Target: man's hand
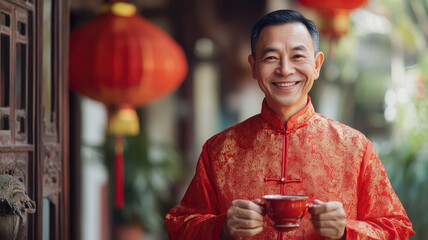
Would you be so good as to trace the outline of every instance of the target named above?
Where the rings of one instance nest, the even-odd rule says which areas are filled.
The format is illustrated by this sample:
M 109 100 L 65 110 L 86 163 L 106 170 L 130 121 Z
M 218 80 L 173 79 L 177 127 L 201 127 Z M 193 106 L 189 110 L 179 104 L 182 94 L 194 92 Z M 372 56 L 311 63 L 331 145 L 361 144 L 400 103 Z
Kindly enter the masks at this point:
M 222 233 L 222 239 L 226 239 L 230 238 L 239 240 L 243 238 L 255 235 L 259 233 L 263 230 L 263 225 L 264 209 L 259 205 L 261 202 L 260 198 L 252 201 L 246 200 L 234 200 L 231 204 L 226 214 L 226 218 Z
M 345 239 L 346 234 L 345 231 L 345 221 L 346 215 L 342 203 L 333 201 L 334 202 L 323 202 L 319 200 L 314 200 L 314 205 L 309 211 L 311 215 L 311 221 L 315 230 L 323 236 L 332 239 Z

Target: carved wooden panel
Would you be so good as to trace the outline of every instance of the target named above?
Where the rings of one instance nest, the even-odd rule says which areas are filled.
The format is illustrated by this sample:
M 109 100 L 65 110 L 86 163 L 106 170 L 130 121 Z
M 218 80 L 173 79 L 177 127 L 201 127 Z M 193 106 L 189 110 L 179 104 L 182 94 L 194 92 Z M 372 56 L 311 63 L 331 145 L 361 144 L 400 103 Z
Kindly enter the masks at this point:
M 18 179 L 25 184 L 28 190 L 28 163 L 30 158 L 28 152 L 0 152 L 0 175 L 7 174 L 12 176 Z M 28 237 L 27 230 L 28 232 L 28 221 L 25 217 L 20 225 L 19 232 L 17 239 L 27 239 Z
M 45 222 L 39 217 L 39 221 L 48 226 L 49 232 L 40 231 L 40 226 L 35 237 L 42 238 L 47 236 L 51 239 L 56 240 L 56 239 L 67 240 L 69 236 L 68 231 L 68 199 L 67 160 L 68 162 L 67 149 L 68 145 L 66 120 L 68 117 L 68 108 L 67 104 L 68 96 L 67 72 L 66 71 L 68 64 L 68 10 L 68 1 L 42 0 L 37 2 L 37 7 L 40 9 L 37 24 L 43 36 L 37 36 L 39 40 L 37 47 L 38 59 L 37 69 L 39 70 L 37 76 L 39 85 L 36 97 L 38 107 L 36 128 L 38 133 L 38 156 L 40 163 L 38 171 L 41 177 L 40 181 L 41 189 L 39 197 L 39 202 L 48 201 L 49 210 L 43 209 L 39 209 L 45 214 L 49 214 L 49 221 Z
M 14 176 L 26 185 L 27 185 L 28 165 L 28 153 L 23 152 L 25 153 L 5 153 L 1 154 L 0 163 L 0 174 L 6 174 Z
M 11 77 L 11 70 L 12 56 L 11 47 L 13 27 L 14 14 L 12 5 L 6 2 L 2 2 L 0 5 L 0 56 L 1 54 L 0 63 L 0 142 L 1 146 L 12 145 L 12 132 L 13 122 L 11 119 L 13 111 L 11 111 L 12 105 L 12 86 L 13 80 Z
M 43 239 L 43 236 L 49 236 L 49 239 L 68 239 L 67 224 L 67 168 L 67 127 L 63 122 L 68 118 L 67 111 L 68 88 L 66 71 L 68 64 L 68 1 L 42 0 L 0 0 L 0 174 L 9 174 L 19 179 L 26 185 L 30 198 L 35 201 L 37 205 L 36 214 L 29 216 L 28 221 L 22 222 L 17 240 L 30 239 Z M 48 223 L 43 222 L 43 198 L 49 201 L 49 212 L 52 213 Z M 43 21 L 49 21 L 51 38 L 45 39 L 42 31 L 47 29 Z M 48 70 L 43 67 L 43 56 L 47 58 Z M 44 223 L 49 225 L 49 232 L 43 232 Z M 50 4 L 48 8 L 44 8 L 46 3 Z M 46 14 L 47 20 L 42 19 Z
M 0 146 L 8 146 L 12 145 L 12 137 L 10 127 L 10 108 L 8 107 L 2 107 L 4 108 L 0 108 Z
M 0 159 L 0 175 L 2 174 L 6 174 L 11 175 L 15 177 L 21 181 L 27 186 L 28 165 L 27 163 L 28 161 L 28 154 L 26 153 L 2 153 Z
M 43 186 L 45 190 L 50 189 L 55 189 L 60 188 L 61 184 L 61 180 L 62 164 L 60 151 L 56 145 L 46 145 L 44 146 L 43 163 Z
M 28 120 L 27 115 L 27 111 L 32 109 L 28 107 L 29 90 L 28 92 L 29 81 L 28 80 L 31 75 L 29 69 L 29 35 L 29 24 L 27 11 L 17 8 L 15 12 L 16 19 L 15 28 L 15 69 L 14 73 L 15 83 L 15 111 L 14 118 L 15 142 L 27 143 Z

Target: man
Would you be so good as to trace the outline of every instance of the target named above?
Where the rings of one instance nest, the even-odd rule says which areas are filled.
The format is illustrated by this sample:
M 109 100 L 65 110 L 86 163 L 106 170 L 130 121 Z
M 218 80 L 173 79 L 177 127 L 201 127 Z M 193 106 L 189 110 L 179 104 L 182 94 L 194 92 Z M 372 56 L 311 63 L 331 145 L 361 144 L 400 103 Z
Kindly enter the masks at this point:
M 308 93 L 319 74 L 324 57 L 322 52 L 318 52 L 319 40 L 316 25 L 297 12 L 292 10 L 279 10 L 263 16 L 254 26 L 251 37 L 251 54 L 248 58 L 252 72 L 265 96 L 261 113 L 212 137 L 205 144 L 198 162 L 195 175 L 182 201 L 167 214 L 166 219 L 170 239 L 354 239 L 407 239 L 414 233 L 409 220 L 387 177 L 384 169 L 370 141 L 361 133 L 315 112 Z M 308 195 L 315 205 L 300 222 L 300 228 L 287 232 L 278 232 L 272 227 L 273 222 L 264 214 L 260 199 L 266 194 Z

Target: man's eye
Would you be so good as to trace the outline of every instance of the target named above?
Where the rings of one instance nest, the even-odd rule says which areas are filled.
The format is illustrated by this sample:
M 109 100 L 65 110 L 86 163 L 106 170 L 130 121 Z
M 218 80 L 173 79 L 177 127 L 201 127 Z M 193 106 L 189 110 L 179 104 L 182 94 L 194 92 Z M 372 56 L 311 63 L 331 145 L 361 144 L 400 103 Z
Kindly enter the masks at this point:
M 265 57 L 264 60 L 265 61 L 275 61 L 277 58 L 273 56 L 267 56 L 269 57 Z
M 305 56 L 303 55 L 297 54 L 292 57 L 296 59 L 302 58 Z

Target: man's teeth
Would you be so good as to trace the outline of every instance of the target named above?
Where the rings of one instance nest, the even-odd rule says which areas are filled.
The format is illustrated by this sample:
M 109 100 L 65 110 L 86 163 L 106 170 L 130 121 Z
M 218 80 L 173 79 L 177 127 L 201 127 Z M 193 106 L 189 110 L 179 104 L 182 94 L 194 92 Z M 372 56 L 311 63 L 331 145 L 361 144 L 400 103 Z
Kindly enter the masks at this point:
M 291 83 L 275 83 L 277 86 L 282 87 L 288 87 L 296 84 L 298 82 L 293 82 Z

